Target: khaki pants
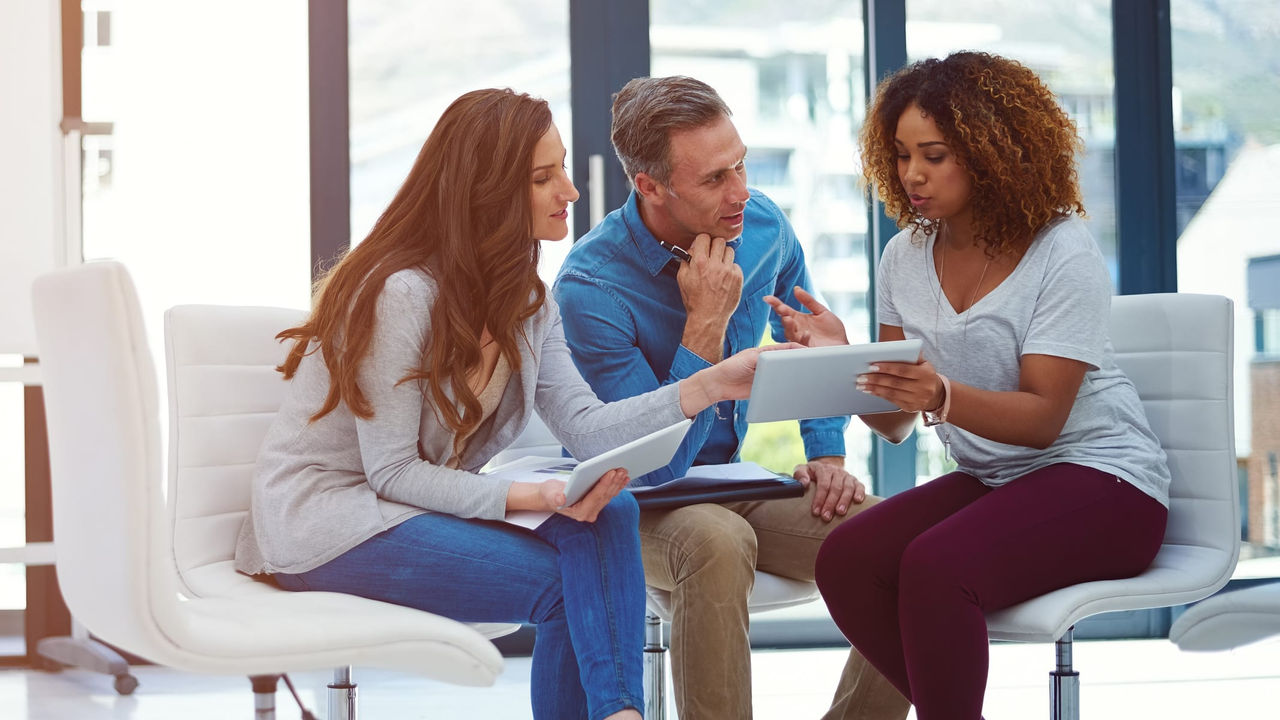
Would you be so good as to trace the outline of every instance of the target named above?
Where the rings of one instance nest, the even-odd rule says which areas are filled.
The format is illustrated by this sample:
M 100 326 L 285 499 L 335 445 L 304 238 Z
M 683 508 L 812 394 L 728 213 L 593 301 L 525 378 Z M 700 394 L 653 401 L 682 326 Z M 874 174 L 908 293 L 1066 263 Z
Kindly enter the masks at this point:
M 640 528 L 646 583 L 672 593 L 671 665 L 679 720 L 750 720 L 752 715 L 748 604 L 756 569 L 799 580 L 813 581 L 815 556 L 825 536 L 843 520 L 839 516 L 829 523 L 811 515 L 811 487 L 803 497 L 720 504 L 705 504 L 641 513 Z M 904 697 L 856 651 L 852 649 L 825 720 L 903 720 L 910 708 Z M 863 504 L 851 506 L 849 517 L 880 500 L 869 496 Z

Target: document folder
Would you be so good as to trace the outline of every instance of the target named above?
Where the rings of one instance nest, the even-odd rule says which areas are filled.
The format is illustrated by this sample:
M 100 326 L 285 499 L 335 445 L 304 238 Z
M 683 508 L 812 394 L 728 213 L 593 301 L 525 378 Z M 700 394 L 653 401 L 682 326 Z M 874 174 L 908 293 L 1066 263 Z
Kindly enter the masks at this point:
M 774 473 L 754 463 L 746 462 L 692 467 L 686 476 L 657 486 L 631 488 L 641 510 L 664 509 L 699 503 L 713 503 L 793 497 L 804 495 L 804 486 L 792 477 Z

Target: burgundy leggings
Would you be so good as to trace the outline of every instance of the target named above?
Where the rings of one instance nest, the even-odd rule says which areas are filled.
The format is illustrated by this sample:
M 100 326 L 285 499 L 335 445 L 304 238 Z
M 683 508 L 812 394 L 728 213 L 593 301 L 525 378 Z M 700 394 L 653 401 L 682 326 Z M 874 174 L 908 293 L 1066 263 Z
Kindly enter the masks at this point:
M 980 719 L 988 671 L 988 640 L 984 612 L 1005 608 L 1049 591 L 1085 581 L 1130 577 L 1146 570 L 1161 544 L 1168 512 L 1160 503 L 1113 475 L 1075 464 L 1058 464 L 1037 470 L 996 489 L 987 487 L 968 474 L 954 472 L 894 496 L 855 515 L 833 531 L 818 551 L 816 580 L 833 619 L 852 644 L 916 706 L 918 720 Z

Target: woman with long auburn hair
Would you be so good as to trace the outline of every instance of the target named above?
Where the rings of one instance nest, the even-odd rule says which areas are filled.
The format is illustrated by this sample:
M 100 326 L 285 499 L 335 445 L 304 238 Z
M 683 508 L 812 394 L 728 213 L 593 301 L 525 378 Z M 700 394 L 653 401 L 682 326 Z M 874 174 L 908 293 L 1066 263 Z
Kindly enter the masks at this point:
M 856 380 L 858 388 L 893 402 L 901 411 L 862 417 L 867 425 L 893 443 L 905 440 L 921 415 L 959 466 L 953 471 L 887 499 L 846 522 L 828 536 L 817 555 L 816 580 L 833 619 L 853 645 L 915 705 L 918 719 L 979 720 L 989 671 L 986 614 L 1072 584 L 1134 576 L 1147 568 L 1160 547 L 1166 524 L 1170 477 L 1164 453 L 1149 426 L 1135 388 L 1116 364 L 1108 332 L 1112 286 L 1103 257 L 1085 224 L 1074 156 L 1080 143 L 1071 119 L 1036 74 L 1016 61 L 983 53 L 961 52 L 915 63 L 881 82 L 861 133 L 864 173 L 902 229 L 887 245 L 876 271 L 880 340 L 922 339 L 922 356 L 917 363 L 878 363 Z M 825 308 L 805 295 L 806 314 L 773 300 L 789 338 L 812 346 L 844 342 L 843 325 Z
M 316 306 L 306 322 L 279 335 L 293 344 L 281 370 L 292 385 L 258 456 L 251 511 L 242 530 L 235 563 L 243 573 L 270 574 L 284 589 L 344 592 L 407 606 L 468 622 L 521 622 L 537 624 L 531 687 L 534 718 L 640 718 L 643 709 L 642 666 L 644 591 L 635 499 L 621 491 L 629 479 L 623 469 L 610 470 L 578 503 L 564 508 L 563 482 L 510 483 L 477 471 L 520 434 L 534 410 L 575 457 L 586 458 L 696 414 L 715 402 L 748 395 L 757 352 L 745 352 L 653 393 L 606 405 L 597 399 L 571 363 L 556 308 L 536 273 L 540 242 L 566 236 L 568 205 L 579 197 L 564 168 L 565 151 L 546 102 L 507 90 L 480 90 L 463 95 L 445 111 L 396 196 L 365 240 L 347 253 L 320 281 Z M 535 531 L 495 521 L 516 510 L 556 511 Z

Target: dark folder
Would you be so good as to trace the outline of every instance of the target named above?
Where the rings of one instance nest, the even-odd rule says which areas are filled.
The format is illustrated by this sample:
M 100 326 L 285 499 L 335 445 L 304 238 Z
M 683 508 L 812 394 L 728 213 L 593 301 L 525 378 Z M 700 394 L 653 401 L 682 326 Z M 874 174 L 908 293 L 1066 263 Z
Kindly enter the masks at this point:
M 715 483 L 680 486 L 678 482 L 667 483 L 675 487 L 657 486 L 633 493 L 641 510 L 665 509 L 700 503 L 718 503 L 749 500 L 757 500 L 801 496 L 806 491 L 800 482 L 789 476 L 776 476 L 765 478 L 720 481 Z

